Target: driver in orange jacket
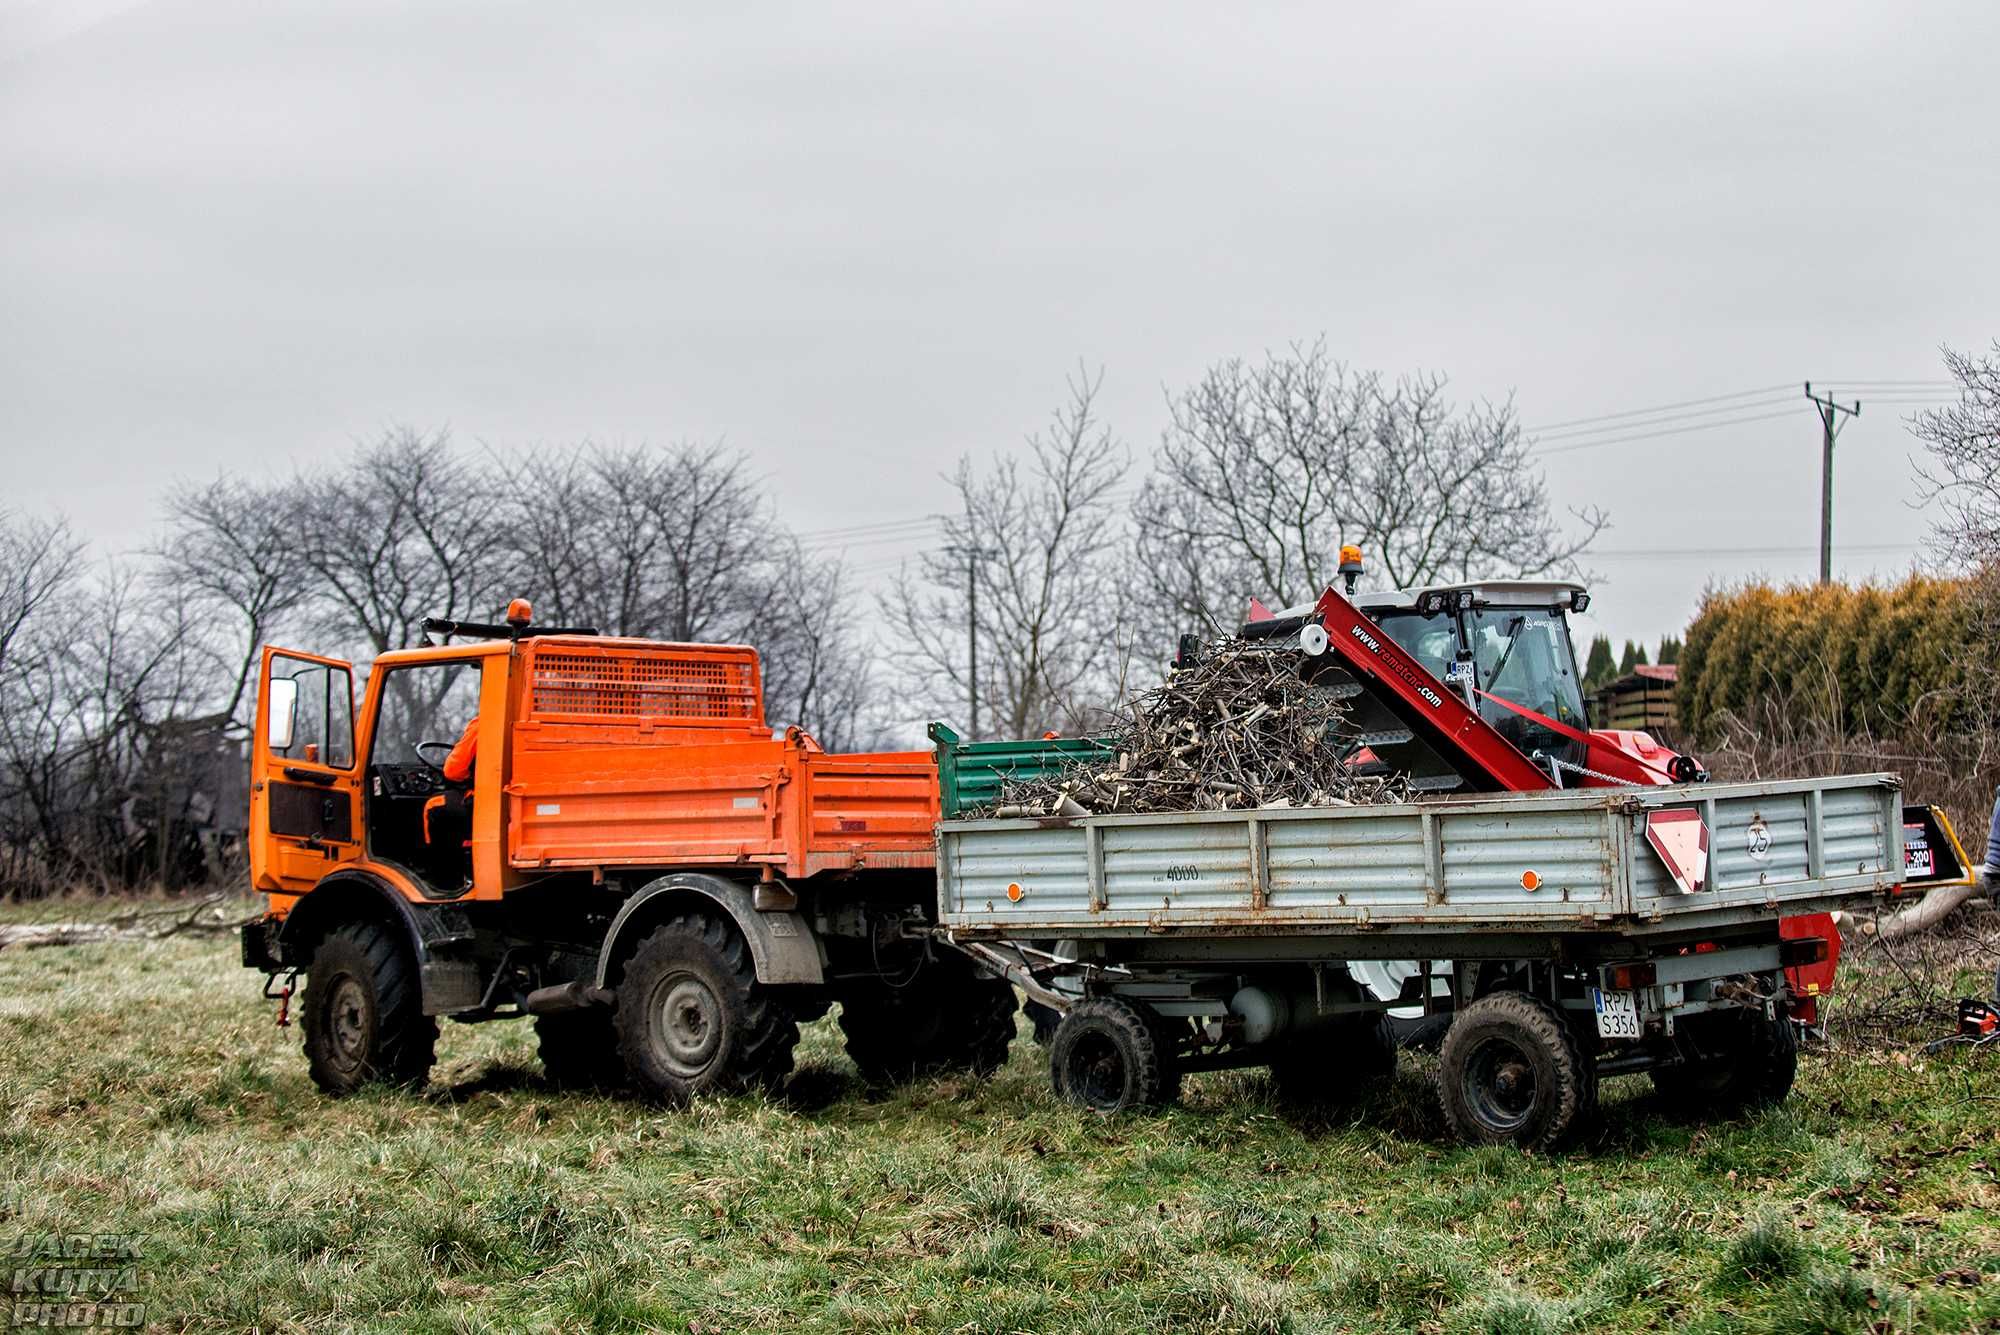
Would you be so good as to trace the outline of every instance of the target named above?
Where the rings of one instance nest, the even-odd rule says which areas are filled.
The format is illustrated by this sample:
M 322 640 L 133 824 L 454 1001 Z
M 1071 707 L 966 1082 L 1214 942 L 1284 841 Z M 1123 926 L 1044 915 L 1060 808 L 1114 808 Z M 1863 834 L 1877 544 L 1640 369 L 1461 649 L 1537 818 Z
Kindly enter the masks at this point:
M 478 719 L 476 714 L 469 720 L 441 767 L 444 778 L 454 784 L 469 786 L 476 758 Z

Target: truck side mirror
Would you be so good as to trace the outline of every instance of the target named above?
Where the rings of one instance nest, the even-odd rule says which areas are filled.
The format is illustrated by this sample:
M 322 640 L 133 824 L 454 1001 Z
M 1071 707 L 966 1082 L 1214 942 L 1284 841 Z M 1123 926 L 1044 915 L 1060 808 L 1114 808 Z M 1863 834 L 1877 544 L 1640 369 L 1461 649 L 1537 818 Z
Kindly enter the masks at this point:
M 267 746 L 270 751 L 281 752 L 289 749 L 293 741 L 294 719 L 298 690 L 297 680 L 290 678 L 273 678 L 268 682 L 267 697 Z

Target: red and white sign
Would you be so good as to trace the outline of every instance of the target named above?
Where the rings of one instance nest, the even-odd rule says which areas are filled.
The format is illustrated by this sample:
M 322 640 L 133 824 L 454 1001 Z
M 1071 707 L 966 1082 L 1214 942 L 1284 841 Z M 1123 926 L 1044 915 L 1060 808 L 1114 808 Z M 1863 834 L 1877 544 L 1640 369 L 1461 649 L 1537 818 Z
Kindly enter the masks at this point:
M 1706 876 L 1709 850 L 1708 831 L 1697 809 L 1658 809 L 1647 814 L 1646 839 L 1659 857 L 1680 891 L 1689 895 L 1701 889 Z

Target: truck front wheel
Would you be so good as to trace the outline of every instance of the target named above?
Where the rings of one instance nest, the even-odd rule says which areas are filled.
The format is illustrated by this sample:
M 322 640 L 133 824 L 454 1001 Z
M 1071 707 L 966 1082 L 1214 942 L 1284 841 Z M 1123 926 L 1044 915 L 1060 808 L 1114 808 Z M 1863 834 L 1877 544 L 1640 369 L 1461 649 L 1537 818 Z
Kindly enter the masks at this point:
M 423 1013 L 416 966 L 399 932 L 380 922 L 356 922 L 332 930 L 319 943 L 309 966 L 302 1027 L 311 1078 L 327 1095 L 343 1096 L 371 1083 L 414 1086 L 423 1084 L 433 1063 L 438 1029 L 435 1019 Z
M 773 1087 L 791 1071 L 799 1027 L 791 1010 L 758 981 L 746 945 L 734 928 L 706 914 L 681 914 L 668 921 L 645 938 L 627 962 L 618 988 L 614 1023 L 619 1051 L 628 1074 L 643 1093 L 666 1103 L 679 1103 L 697 1095 Z
M 1499 992 L 1483 997 L 1460 1010 L 1444 1039 L 1440 1055 L 1439 1086 L 1445 1116 L 1462 1139 L 1473 1144 L 1512 1144 L 1527 1148 L 1547 1148 L 1562 1142 L 1588 1118 L 1596 1104 L 1595 1066 L 1560 1011 L 1550 1003 L 1521 992 Z
M 1665 1103 L 1682 1113 L 1727 1112 L 1776 1104 L 1786 1097 L 1795 1079 L 1797 1064 L 1797 1032 L 1788 1017 L 1766 1018 L 1759 1010 L 1745 1009 L 1691 1017 L 1683 1022 L 1683 1041 L 1698 1052 L 1679 1064 L 1655 1068 L 1650 1072 L 1657 1092 Z
M 1051 1079 L 1056 1095 L 1066 1101 L 1100 1113 L 1112 1114 L 1154 1107 L 1168 1100 L 1177 1087 L 1172 1054 L 1164 1050 L 1163 1030 L 1148 1011 L 1119 997 L 1096 997 L 1076 1004 L 1063 1017 L 1050 1048 Z

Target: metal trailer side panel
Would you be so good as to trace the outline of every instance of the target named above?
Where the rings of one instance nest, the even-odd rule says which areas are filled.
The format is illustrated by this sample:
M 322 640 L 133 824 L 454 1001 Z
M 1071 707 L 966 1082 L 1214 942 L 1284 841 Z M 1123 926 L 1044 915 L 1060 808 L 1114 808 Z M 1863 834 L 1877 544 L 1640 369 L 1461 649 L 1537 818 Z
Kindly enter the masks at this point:
M 1064 935 L 1077 930 L 1234 934 L 1246 931 L 1339 933 L 1401 927 L 1426 931 L 1582 930 L 1746 921 L 1780 904 L 1800 913 L 1859 898 L 1901 879 L 1897 782 L 1886 775 L 1827 781 L 1583 792 L 1358 808 L 1288 809 L 1049 820 L 947 822 L 940 830 L 943 925 L 1022 935 Z M 1680 895 L 1645 842 L 1645 814 L 1650 808 L 1700 806 L 1711 825 L 1711 887 L 1692 896 Z

